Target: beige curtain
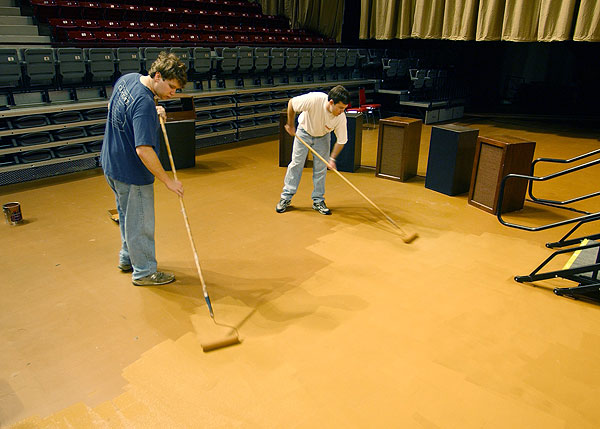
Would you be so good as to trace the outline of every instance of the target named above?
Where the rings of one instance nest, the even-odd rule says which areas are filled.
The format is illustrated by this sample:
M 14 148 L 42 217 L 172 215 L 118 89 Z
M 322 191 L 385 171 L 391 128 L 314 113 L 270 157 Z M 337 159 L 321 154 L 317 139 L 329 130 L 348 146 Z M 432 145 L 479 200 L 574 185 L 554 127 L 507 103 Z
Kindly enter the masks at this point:
M 376 39 L 380 40 L 403 39 L 412 37 L 412 26 L 414 11 L 415 0 L 361 0 L 361 14 L 359 38 L 364 39 Z
M 576 22 L 574 33 L 573 40 L 577 41 L 600 42 L 600 2 L 597 0 L 581 0 L 580 6 Z
M 479 0 L 446 0 L 444 10 L 442 34 L 442 39 L 459 40 L 474 40 L 476 31 L 478 6 Z
M 257 2 L 261 4 L 262 10 L 263 13 L 269 15 L 281 15 L 288 16 L 286 12 L 286 2 L 278 0 L 258 0 Z
M 445 0 L 416 0 L 412 30 L 412 37 L 416 38 L 433 39 L 441 39 L 443 24 Z
M 537 41 L 537 36 L 540 13 L 541 0 L 506 0 L 502 31 L 502 40 L 509 41 Z
M 398 19 L 399 25 L 396 34 L 396 38 L 403 39 L 412 37 L 412 31 L 414 20 L 416 4 L 416 0 L 402 0 L 400 6 L 400 15 Z
M 341 37 L 344 9 L 344 0 L 296 0 L 292 2 L 296 5 L 295 12 L 291 17 L 292 23 L 297 23 L 299 27 L 313 30 L 326 36 L 335 38 L 338 42 L 341 41 Z
M 537 37 L 537 41 L 563 41 L 571 39 L 571 33 L 573 25 L 573 16 L 577 0 L 542 0 L 539 18 L 539 23 Z
M 381 40 L 413 38 L 490 41 L 502 40 L 519 42 L 542 41 L 600 41 L 600 0 L 361 0 L 361 17 L 359 38 L 364 39 L 376 38 Z M 579 2 L 579 10 L 575 12 Z
M 290 19 L 292 28 L 306 28 L 337 40 L 341 42 L 341 37 L 344 7 L 344 0 L 257 0 L 261 5 L 263 13 L 271 15 L 283 15 Z
M 370 39 L 372 38 L 370 30 L 371 28 L 371 24 L 372 0 L 361 0 L 361 15 L 359 29 L 359 39 Z
M 476 41 L 491 41 L 500 40 L 502 35 L 502 27 L 505 4 L 505 0 L 480 0 L 477 20 Z

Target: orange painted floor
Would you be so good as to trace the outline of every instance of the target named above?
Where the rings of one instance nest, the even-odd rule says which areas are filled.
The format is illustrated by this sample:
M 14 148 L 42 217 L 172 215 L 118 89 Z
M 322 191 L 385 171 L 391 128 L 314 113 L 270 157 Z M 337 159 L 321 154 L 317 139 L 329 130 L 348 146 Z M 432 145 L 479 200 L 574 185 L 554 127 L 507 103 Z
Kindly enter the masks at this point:
M 0 420 L 2 427 L 267 428 L 297 427 L 508 428 L 597 428 L 600 424 L 600 369 L 600 306 L 554 296 L 553 287 L 575 285 L 559 278 L 534 285 L 515 283 L 514 275 L 527 274 L 551 253 L 543 244 L 559 239 L 570 227 L 534 233 L 503 227 L 493 216 L 467 204 L 467 195 L 451 197 L 424 188 L 431 126 L 423 126 L 419 176 L 405 183 L 376 178 L 373 169 L 365 168 L 345 176 L 403 227 L 420 235 L 411 245 L 403 243 L 383 217 L 334 174 L 328 174 L 326 198 L 333 216 L 321 216 L 310 208 L 311 177 L 307 170 L 289 213 L 275 213 L 286 169 L 277 167 L 278 141 L 270 139 L 199 152 L 195 169 L 181 170 L 186 207 L 218 321 L 239 326 L 243 344 L 204 354 L 200 343 L 229 333 L 211 322 L 205 306 L 178 201 L 163 185 L 156 184 L 157 252 L 160 268 L 177 273 L 177 283 L 155 288 L 133 287 L 129 276 L 116 269 L 120 233 L 106 212 L 116 205 L 100 171 L 90 171 L 0 188 L 1 202 L 20 201 L 26 222 L 18 227 L 0 224 L 0 357 Z M 470 120 L 460 123 L 480 130 L 480 135 L 508 134 L 537 141 L 536 157 L 569 158 L 598 148 L 598 131 L 529 121 Z M 561 199 L 599 190 L 600 169 L 596 168 L 536 188 L 541 196 Z M 527 203 L 525 209 L 506 218 L 533 225 L 567 218 L 573 214 Z M 375 166 L 377 130 L 364 130 L 362 164 Z M 588 201 L 579 207 L 599 211 L 598 202 Z M 591 224 L 582 233 L 597 232 Z

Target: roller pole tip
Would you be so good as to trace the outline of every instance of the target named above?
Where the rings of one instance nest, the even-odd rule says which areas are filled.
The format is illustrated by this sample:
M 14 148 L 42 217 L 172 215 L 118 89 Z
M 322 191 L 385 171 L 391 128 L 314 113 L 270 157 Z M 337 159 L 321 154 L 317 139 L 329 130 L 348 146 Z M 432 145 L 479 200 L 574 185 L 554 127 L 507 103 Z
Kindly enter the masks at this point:
M 406 243 L 408 244 L 415 240 L 417 237 L 418 239 L 418 234 L 415 232 L 402 237 L 402 240 Z

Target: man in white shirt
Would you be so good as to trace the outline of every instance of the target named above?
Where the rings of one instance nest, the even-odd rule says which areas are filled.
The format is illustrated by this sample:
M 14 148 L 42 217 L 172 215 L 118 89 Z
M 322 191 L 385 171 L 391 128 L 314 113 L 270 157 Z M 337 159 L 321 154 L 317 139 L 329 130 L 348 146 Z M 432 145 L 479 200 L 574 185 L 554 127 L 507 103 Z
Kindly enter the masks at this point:
M 336 169 L 336 158 L 343 148 L 347 140 L 347 122 L 344 112 L 350 101 L 350 95 L 343 86 L 339 85 L 331 89 L 329 93 L 313 92 L 292 98 L 288 103 L 286 131 L 292 136 L 298 136 L 324 158 L 329 158 L 329 166 L 315 156 L 313 160 L 313 183 L 314 187 L 312 195 L 313 209 L 324 215 L 330 215 L 331 211 L 327 207 L 324 200 L 325 186 L 325 179 L 327 168 Z M 309 149 L 296 138 L 293 143 L 292 158 L 286 172 L 283 191 L 279 202 L 275 208 L 278 213 L 285 212 L 297 190 Z M 332 131 L 336 134 L 337 141 L 330 153 L 330 135 Z M 296 112 L 301 112 L 298 122 L 298 129 L 294 128 Z

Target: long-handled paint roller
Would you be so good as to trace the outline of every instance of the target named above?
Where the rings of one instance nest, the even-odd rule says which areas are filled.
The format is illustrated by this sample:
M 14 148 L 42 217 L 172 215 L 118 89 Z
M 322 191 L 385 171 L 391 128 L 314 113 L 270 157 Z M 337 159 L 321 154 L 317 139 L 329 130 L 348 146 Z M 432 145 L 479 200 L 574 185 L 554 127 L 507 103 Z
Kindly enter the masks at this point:
M 204 298 L 208 307 L 209 313 L 212 320 L 217 325 L 233 329 L 230 335 L 222 339 L 201 344 L 203 351 L 206 352 L 217 349 L 241 343 L 238 330 L 233 326 L 220 323 L 215 320 L 214 314 L 211 302 L 204 279 L 200 265 L 198 256 L 184 204 L 183 197 L 179 196 L 179 200 L 188 235 L 193 253 L 198 275 L 201 282 Z M 168 137 L 163 118 L 160 116 L 160 122 L 173 174 L 175 180 L 177 180 L 177 174 L 174 163 Z
M 407 233 L 395 222 L 380 208 L 363 193 L 347 179 L 336 169 L 332 170 L 368 202 L 375 208 L 395 227 L 399 230 L 401 239 L 406 243 L 410 243 L 418 237 L 417 232 Z M 315 155 L 328 166 L 330 164 L 318 153 L 299 136 L 296 134 L 296 138 L 303 144 Z

